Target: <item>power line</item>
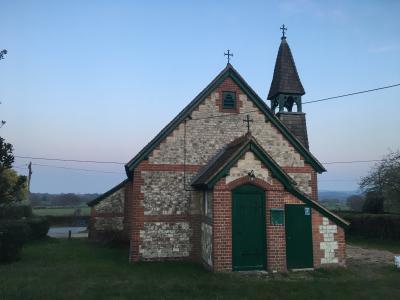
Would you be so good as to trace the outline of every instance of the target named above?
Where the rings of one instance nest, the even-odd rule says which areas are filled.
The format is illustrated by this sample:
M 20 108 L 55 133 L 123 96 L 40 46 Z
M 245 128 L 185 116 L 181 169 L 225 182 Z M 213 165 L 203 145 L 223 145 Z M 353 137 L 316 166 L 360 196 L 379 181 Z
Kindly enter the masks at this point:
M 340 161 L 328 162 L 324 162 L 322 163 L 326 165 L 331 164 L 345 164 L 360 163 L 377 162 L 384 161 L 381 159 L 377 159 L 373 160 L 363 160 L 347 161 Z
M 380 87 L 372 89 L 354 92 L 346 94 L 315 100 L 308 101 L 301 103 L 303 104 L 307 104 L 325 101 L 350 96 L 381 90 L 395 87 L 400 86 L 400 82 L 392 85 Z M 231 117 L 233 115 L 229 114 L 224 114 L 220 115 L 216 115 L 205 117 L 195 118 L 190 119 L 192 120 L 203 120 L 217 118 L 227 117 Z M 240 112 L 234 115 L 250 114 L 249 113 L 257 112 L 260 110 L 256 109 L 258 110 L 252 110 L 245 112 Z
M 71 162 L 86 163 L 108 164 L 118 164 L 123 165 L 126 164 L 122 162 L 110 161 L 104 161 L 84 160 L 70 159 L 56 158 L 38 157 L 22 156 L 14 155 L 14 157 L 19 158 L 36 160 L 55 161 Z
M 126 163 L 120 162 L 102 161 L 82 160 L 71 159 L 53 158 L 40 157 L 20 156 L 16 156 L 15 154 L 15 157 L 20 158 L 36 160 L 54 161 L 71 162 L 86 163 L 107 164 L 118 164 L 123 165 Z M 384 161 L 381 159 L 374 159 L 370 160 L 362 160 L 342 161 L 322 162 L 322 163 L 327 165 L 330 164 L 345 164 L 360 163 L 377 162 Z M 36 164 L 34 165 L 38 165 L 40 164 Z M 27 165 L 23 165 L 21 166 L 25 166 Z M 87 170 L 89 169 L 84 169 Z
M 318 179 L 318 182 L 355 182 L 361 180 L 359 179 Z
M 54 158 L 40 157 L 22 156 L 14 155 L 14 157 L 25 159 L 39 160 L 52 161 L 73 162 L 82 163 L 107 164 L 113 164 L 124 165 L 124 162 L 110 161 L 83 160 L 71 159 Z M 307 104 L 325 101 L 349 96 L 381 90 L 390 88 L 400 86 L 400 83 L 392 85 L 361 91 L 335 96 L 311 101 L 303 102 L 303 104 Z M 383 161 L 381 160 L 362 160 L 358 161 L 348 161 L 328 162 L 324 162 L 324 164 L 344 164 L 357 163 L 376 162 Z M 201 120 L 226 117 L 231 117 L 233 116 L 231 114 L 217 115 L 200 118 L 193 118 L 190 120 Z M 260 110 L 252 110 L 245 112 L 241 112 L 235 115 L 249 114 L 250 113 L 257 112 Z
M 308 104 L 313 103 L 326 101 L 339 98 L 355 95 L 365 93 L 386 89 L 398 86 L 400 86 L 400 83 L 397 83 L 397 84 L 386 86 L 381 87 L 367 90 L 350 93 L 337 96 L 330 97 L 326 98 L 304 102 L 301 104 Z
M 55 168 L 71 170 L 82 171 L 91 172 L 104 173 L 121 174 L 121 172 L 105 171 L 101 170 L 87 169 L 76 168 L 66 167 L 50 165 L 40 164 L 33 164 L 31 165 L 45 167 Z
M 14 166 L 12 167 L 14 168 L 21 168 L 26 167 L 29 165 L 27 164 L 22 164 L 24 165 Z

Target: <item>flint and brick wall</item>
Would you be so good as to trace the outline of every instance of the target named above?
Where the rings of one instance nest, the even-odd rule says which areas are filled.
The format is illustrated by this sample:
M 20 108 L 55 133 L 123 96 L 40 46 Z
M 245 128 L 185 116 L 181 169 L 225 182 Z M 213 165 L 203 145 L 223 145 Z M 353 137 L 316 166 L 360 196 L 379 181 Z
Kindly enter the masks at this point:
M 201 166 L 193 166 L 162 164 L 150 164 L 148 160 L 141 162 L 134 172 L 133 177 L 133 196 L 130 202 L 130 213 L 128 217 L 132 226 L 130 234 L 131 239 L 130 256 L 130 261 L 169 259 L 199 259 L 201 231 L 200 226 L 200 209 L 199 196 L 195 191 L 191 191 L 190 183 L 184 184 L 184 177 L 189 182 L 193 175 L 197 173 Z
M 174 223 L 168 222 L 145 222 L 143 230 L 140 231 L 141 244 L 139 246 L 139 252 L 144 259 L 161 258 L 188 257 L 191 249 L 190 238 L 191 234 L 191 230 L 189 226 L 189 222 L 178 222 Z

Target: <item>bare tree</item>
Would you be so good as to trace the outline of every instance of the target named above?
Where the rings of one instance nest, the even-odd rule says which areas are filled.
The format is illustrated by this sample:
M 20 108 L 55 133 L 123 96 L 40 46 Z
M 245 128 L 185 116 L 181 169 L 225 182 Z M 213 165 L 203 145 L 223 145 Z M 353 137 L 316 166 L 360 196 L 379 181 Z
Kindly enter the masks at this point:
M 382 161 L 378 163 L 370 170 L 369 174 L 361 179 L 360 184 L 360 188 L 366 192 L 366 205 L 369 200 L 368 195 L 373 196 L 374 201 L 382 201 L 382 208 L 386 211 L 400 212 L 400 151 L 391 152 L 384 157 Z

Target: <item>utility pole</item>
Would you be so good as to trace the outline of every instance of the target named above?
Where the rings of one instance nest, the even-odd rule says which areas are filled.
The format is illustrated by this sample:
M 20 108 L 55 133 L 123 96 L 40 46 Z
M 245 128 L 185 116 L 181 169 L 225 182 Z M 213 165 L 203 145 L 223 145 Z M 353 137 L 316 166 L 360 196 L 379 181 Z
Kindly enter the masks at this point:
M 32 173 L 33 173 L 32 170 L 32 163 L 31 161 L 28 165 L 28 201 L 27 199 L 28 205 L 32 204 L 30 202 L 30 188 Z

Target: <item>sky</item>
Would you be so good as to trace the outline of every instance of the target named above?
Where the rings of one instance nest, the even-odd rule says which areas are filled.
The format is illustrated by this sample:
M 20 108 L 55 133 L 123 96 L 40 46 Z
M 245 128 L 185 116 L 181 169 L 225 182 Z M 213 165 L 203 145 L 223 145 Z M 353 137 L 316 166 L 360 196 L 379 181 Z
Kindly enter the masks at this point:
M 283 23 L 289 28 L 286 33 L 305 92 L 303 102 L 400 83 L 400 36 L 399 1 L 313 1 L 309 0 L 289 1 L 65 1 L 0 1 L 0 49 L 8 49 L 8 54 L 0 63 L 0 119 L 8 121 L 0 130 L 0 135 L 14 145 L 15 156 L 23 156 L 122 162 L 127 162 L 145 145 L 226 66 L 224 51 L 230 49 L 234 54 L 231 63 L 262 98 L 266 99 L 272 77 L 281 34 L 279 28 Z M 306 115 L 311 152 L 322 162 L 380 159 L 390 151 L 400 149 L 400 86 L 390 89 L 329 101 L 303 105 Z M 103 193 L 126 177 L 122 164 L 100 164 L 33 160 L 32 192 L 67 193 Z M 325 190 L 357 190 L 360 177 L 365 175 L 374 163 L 326 165 L 328 171 L 319 177 L 319 188 Z M 19 173 L 26 175 L 28 159 L 16 158 L 14 166 Z

